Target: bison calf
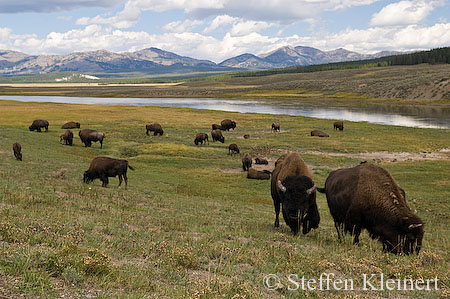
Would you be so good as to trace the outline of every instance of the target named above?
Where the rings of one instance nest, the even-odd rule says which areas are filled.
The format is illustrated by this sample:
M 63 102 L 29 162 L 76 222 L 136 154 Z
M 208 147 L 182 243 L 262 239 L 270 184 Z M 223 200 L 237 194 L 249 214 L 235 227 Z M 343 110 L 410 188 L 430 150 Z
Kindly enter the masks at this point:
M 310 132 L 311 136 L 324 137 L 329 137 L 329 135 L 319 130 L 314 130 Z
M 207 141 L 209 145 L 208 135 L 205 133 L 197 133 L 195 138 L 194 141 L 195 145 L 201 144 L 205 143 L 206 145 L 206 140 Z
M 237 144 L 230 144 L 228 150 L 229 150 L 229 154 L 232 155 L 238 153 L 240 153 L 240 150 Z
M 242 159 L 242 166 L 244 171 L 247 171 L 252 165 L 252 159 L 250 154 L 246 153 L 245 153 Z
M 334 220 L 339 240 L 341 229 L 345 233 L 349 232 L 354 238 L 354 243 L 358 243 L 360 234 L 362 229 L 367 229 L 371 238 L 380 240 L 383 245 L 383 250 L 395 253 L 418 253 L 420 249 L 424 232 L 422 220 L 412 212 L 406 203 L 404 192 L 390 174 L 384 169 L 372 163 L 363 163 L 355 167 L 336 170 L 330 173 L 325 183 L 325 188 L 318 188 L 318 192 L 325 192 L 330 212 Z
M 22 161 L 21 145 L 18 143 L 14 143 L 13 145 L 13 149 L 14 155 L 17 160 Z
M 163 132 L 162 126 L 158 123 L 153 123 L 155 124 L 146 125 L 146 135 L 149 135 L 149 131 L 155 133 L 152 135 L 157 136 L 159 134 L 161 136 L 163 136 L 164 130 Z
M 64 124 L 61 128 L 64 129 L 71 129 L 80 128 L 80 124 L 79 122 L 75 122 L 71 121 L 72 122 L 68 122 Z
M 60 142 L 63 141 L 65 145 L 69 145 L 72 146 L 73 142 L 73 132 L 70 130 L 66 130 L 64 134 L 60 135 Z
M 37 132 L 41 132 L 41 128 L 45 128 L 46 132 L 48 131 L 49 123 L 47 120 L 34 120 L 31 126 L 29 126 L 29 130 L 32 131 L 36 130 Z
M 106 187 L 109 182 L 109 177 L 114 177 L 119 176 L 119 187 L 122 182 L 122 177 L 125 181 L 125 189 L 127 189 L 127 169 L 135 170 L 134 168 L 128 164 L 128 160 L 123 160 L 106 157 L 95 157 L 91 162 L 89 169 L 86 171 L 84 173 L 83 179 L 84 183 L 88 183 L 98 178 L 102 181 L 102 187 Z
M 103 140 L 105 137 L 104 133 L 89 129 L 84 129 L 80 131 L 79 132 L 79 136 L 81 140 L 85 145 L 85 147 L 90 147 L 92 144 L 92 142 L 100 142 L 101 146 L 100 148 L 102 148 Z

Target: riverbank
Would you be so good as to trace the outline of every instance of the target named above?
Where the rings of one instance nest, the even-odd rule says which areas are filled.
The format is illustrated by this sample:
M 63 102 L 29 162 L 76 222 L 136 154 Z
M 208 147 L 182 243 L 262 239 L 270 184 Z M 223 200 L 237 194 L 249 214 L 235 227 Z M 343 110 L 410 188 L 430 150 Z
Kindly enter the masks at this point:
M 177 108 L 31 103 L 1 100 L 0 129 L 0 277 L 0 294 L 4 296 L 97 296 L 214 297 L 251 296 L 255 297 L 314 296 L 330 297 L 351 295 L 364 297 L 393 296 L 438 298 L 449 295 L 449 208 L 450 188 L 448 174 L 450 159 L 443 156 L 437 160 L 416 158 L 446 152 L 450 147 L 449 130 L 424 129 L 346 122 L 344 131 L 332 131 L 332 120 L 280 115 L 250 114 Z M 227 172 L 222 170 L 241 168 L 240 157 L 226 155 L 229 143 L 237 143 L 242 151 L 273 160 L 289 151 L 298 151 L 313 170 L 313 179 L 320 187 L 333 169 L 355 166 L 364 160 L 377 163 L 389 171 L 405 191 L 408 204 L 425 222 L 424 245 L 419 256 L 396 256 L 382 252 L 380 243 L 363 234 L 360 246 L 353 246 L 349 237 L 339 244 L 325 197 L 318 193 L 318 203 L 321 220 L 319 228 L 306 235 L 293 236 L 283 222 L 279 230 L 273 228 L 274 215 L 269 181 L 247 180 L 244 172 Z M 387 278 L 438 279 L 438 291 L 388 291 L 356 289 L 352 291 L 290 291 L 285 287 L 275 291 L 264 288 L 263 279 L 268 274 L 276 274 L 284 279 L 290 273 L 317 279 L 323 273 L 333 273 L 336 277 L 360 280 L 363 274 L 383 273 Z M 102 188 L 98 180 L 89 185 L 82 184 L 82 174 L 87 169 L 92 158 L 101 155 L 127 159 L 136 170 L 128 172 L 129 181 L 128 190 L 117 188 L 118 178 L 110 179 L 109 188 Z M 82 128 L 98 129 L 106 134 L 103 149 L 97 144 L 85 149 L 76 135 L 73 147 L 59 145 L 60 126 L 67 121 L 79 121 Z M 195 146 L 193 142 L 196 132 L 210 132 L 211 123 L 219 123 L 224 117 L 237 121 L 237 130 L 224 133 L 226 142 Z M 33 119 L 47 119 L 50 123 L 49 132 L 38 133 L 27 130 Z M 164 136 L 145 136 L 145 124 L 159 122 L 164 127 Z M 14 141 L 22 144 L 23 162 L 14 161 L 11 148 Z M 311 129 L 318 129 L 329 133 L 329 139 L 308 136 Z M 273 133 L 270 128 L 273 121 L 280 121 L 282 133 Z M 372 155 L 379 152 L 392 153 L 385 161 Z M 403 159 L 405 153 L 411 153 L 410 159 Z M 242 139 L 243 134 L 250 134 L 250 139 Z

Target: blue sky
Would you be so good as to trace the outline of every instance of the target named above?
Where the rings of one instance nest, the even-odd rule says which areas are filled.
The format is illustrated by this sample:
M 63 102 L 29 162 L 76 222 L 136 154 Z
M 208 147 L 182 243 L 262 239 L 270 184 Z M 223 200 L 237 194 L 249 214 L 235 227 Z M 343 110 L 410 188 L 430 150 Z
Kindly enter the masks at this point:
M 0 49 L 20 51 L 29 54 L 65 54 L 77 51 L 93 51 L 102 49 L 114 52 L 134 51 L 150 47 L 155 47 L 182 55 L 219 62 L 244 53 L 263 54 L 287 45 L 296 46 L 309 46 L 324 50 L 343 48 L 361 53 L 372 53 L 384 50 L 406 51 L 450 46 L 450 6 L 447 0 L 413 0 L 395 1 L 373 0 L 201 0 L 26 0 L 18 1 L 0 0 Z

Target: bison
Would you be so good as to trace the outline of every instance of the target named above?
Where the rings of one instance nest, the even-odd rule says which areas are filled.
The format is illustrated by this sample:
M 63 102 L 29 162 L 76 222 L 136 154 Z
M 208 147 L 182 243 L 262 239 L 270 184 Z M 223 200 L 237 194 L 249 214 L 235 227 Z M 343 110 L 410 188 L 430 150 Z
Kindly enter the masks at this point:
M 21 145 L 17 142 L 13 144 L 13 151 L 14 155 L 17 160 L 22 161 Z
M 216 129 L 222 130 L 222 126 L 218 124 L 212 124 L 212 130 L 218 130 Z
M 46 132 L 48 131 L 49 123 L 47 120 L 34 120 L 31 126 L 29 126 L 29 130 L 32 131 L 36 130 L 37 132 L 41 132 L 41 128 L 45 128 Z
M 230 156 L 231 155 L 236 154 L 236 153 L 240 153 L 240 150 L 237 144 L 230 144 L 228 148 Z
M 329 135 L 319 130 L 314 130 L 310 132 L 311 136 L 325 137 L 329 137 Z
M 279 122 L 275 122 L 273 123 L 272 124 L 272 130 L 276 132 L 280 132 L 280 124 Z
M 338 130 L 343 131 L 344 127 L 343 125 L 343 121 L 337 121 L 333 123 L 333 127 L 335 130 L 340 129 Z
M 79 136 L 81 140 L 85 145 L 85 147 L 90 147 L 92 144 L 92 142 L 96 142 L 99 141 L 101 145 L 100 149 L 101 147 L 102 149 L 103 139 L 105 138 L 105 134 L 101 132 L 99 132 L 95 130 L 88 129 L 84 129 L 80 131 L 79 132 Z
M 224 119 L 223 121 L 222 119 L 221 125 L 221 129 L 223 130 L 230 131 L 228 130 L 232 129 L 234 130 L 236 127 L 236 122 L 233 121 L 229 119 Z
M 164 130 L 163 132 L 162 126 L 158 123 L 152 123 L 154 124 L 146 125 L 146 133 L 147 137 L 149 135 L 149 131 L 155 133 L 152 135 L 157 136 L 159 134 L 161 136 L 163 136 Z
M 215 143 L 215 141 L 221 141 L 219 142 L 224 143 L 225 138 L 224 137 L 222 134 L 221 130 L 219 129 L 215 129 L 217 130 L 212 130 L 211 133 L 212 139 Z
M 64 124 L 61 128 L 62 129 L 71 129 L 80 128 L 80 124 L 79 122 L 75 122 L 71 121 L 72 122 L 68 122 Z
M 244 171 L 247 171 L 252 165 L 252 158 L 250 154 L 247 153 L 246 152 L 242 158 L 242 166 Z
M 262 165 L 268 165 L 268 161 L 266 159 L 258 157 L 256 157 L 255 160 L 255 164 Z
M 209 142 L 207 133 L 197 133 L 194 141 L 195 145 L 201 144 L 205 143 L 205 145 L 207 140 L 209 145 Z
M 100 156 L 93 159 L 88 170 L 84 172 L 83 179 L 84 183 L 88 183 L 98 178 L 102 181 L 102 187 L 107 187 L 109 181 L 108 177 L 114 177 L 119 176 L 119 186 L 121 185 L 123 177 L 125 184 L 125 189 L 127 189 L 127 169 L 135 170 L 134 168 L 128 164 L 128 160 L 123 160 Z
M 271 172 L 267 170 L 259 171 L 251 167 L 249 168 L 248 169 L 247 178 L 250 179 L 266 180 L 270 179 L 270 176 Z
M 243 136 L 244 139 L 249 139 L 250 137 L 250 135 L 248 134 L 246 134 L 244 135 Z
M 73 132 L 71 130 L 67 129 L 64 134 L 60 135 L 60 142 L 63 141 L 65 145 L 69 145 L 72 146 L 73 142 Z
M 320 217 L 316 201 L 316 186 L 312 179 L 308 167 L 298 153 L 290 153 L 279 158 L 276 163 L 276 166 L 272 173 L 271 186 L 271 193 L 274 204 L 276 217 L 274 226 L 279 228 L 279 221 L 280 203 L 282 206 L 282 211 L 283 217 L 286 223 L 291 229 L 294 234 L 297 234 L 301 226 L 303 234 L 307 234 L 311 229 L 319 227 Z
M 424 232 L 422 220 L 412 212 L 406 203 L 404 190 L 400 188 L 388 171 L 381 167 L 371 163 L 363 163 L 352 168 L 339 169 L 330 173 L 325 183 L 325 188 L 318 188 L 318 192 L 325 192 L 330 212 L 333 217 L 339 240 L 342 229 L 344 234 L 348 232 L 354 237 L 353 242 L 358 243 L 360 234 L 362 229 L 367 229 L 371 238 L 380 240 L 383 245 L 383 250 L 398 254 L 402 252 L 406 254 L 414 252 L 418 253 L 420 249 Z

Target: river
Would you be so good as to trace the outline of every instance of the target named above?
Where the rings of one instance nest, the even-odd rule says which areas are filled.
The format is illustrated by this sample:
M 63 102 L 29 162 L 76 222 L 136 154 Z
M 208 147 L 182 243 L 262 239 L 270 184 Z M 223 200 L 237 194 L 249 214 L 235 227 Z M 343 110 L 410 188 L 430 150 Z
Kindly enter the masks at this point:
M 432 107 L 425 105 L 410 106 L 412 105 L 371 104 L 358 107 L 339 105 L 331 105 L 327 102 L 320 101 L 316 103 L 296 101 L 282 101 L 229 99 L 203 98 L 105 98 L 83 97 L 37 96 L 5 96 L 1 95 L 0 99 L 28 102 L 43 102 L 85 104 L 118 105 L 147 106 L 176 107 L 250 113 L 276 114 L 300 116 L 328 119 L 334 119 L 359 122 L 363 121 L 373 123 L 399 126 L 446 129 L 450 128 L 450 107 Z

